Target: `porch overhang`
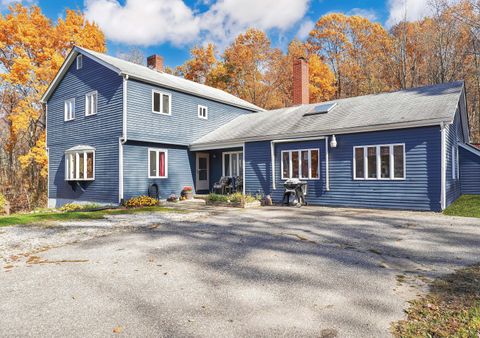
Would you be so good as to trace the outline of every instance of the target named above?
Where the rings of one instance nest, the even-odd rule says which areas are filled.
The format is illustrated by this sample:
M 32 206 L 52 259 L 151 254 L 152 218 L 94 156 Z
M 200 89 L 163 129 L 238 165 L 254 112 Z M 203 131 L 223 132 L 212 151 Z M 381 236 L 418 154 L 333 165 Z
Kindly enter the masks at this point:
M 190 145 L 189 147 L 190 151 L 200 151 L 215 150 L 219 149 L 236 148 L 243 148 L 244 144 L 244 142 L 221 142 L 223 143 L 208 144 Z

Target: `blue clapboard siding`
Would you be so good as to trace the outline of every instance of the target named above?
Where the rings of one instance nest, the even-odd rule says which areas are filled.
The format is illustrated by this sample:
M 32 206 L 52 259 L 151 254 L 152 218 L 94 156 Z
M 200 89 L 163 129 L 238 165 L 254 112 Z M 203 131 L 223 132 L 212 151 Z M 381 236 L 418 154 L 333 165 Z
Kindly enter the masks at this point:
M 221 103 L 172 90 L 159 87 L 133 80 L 128 80 L 128 98 L 127 102 L 128 108 L 127 127 L 128 139 L 140 141 L 154 142 L 184 145 L 188 145 L 202 136 L 212 131 L 240 115 L 251 112 L 247 110 L 231 106 Z M 154 89 L 171 94 L 171 115 L 164 115 L 152 112 L 152 90 Z M 199 118 L 197 109 L 198 105 L 208 106 L 208 119 L 203 119 Z
M 272 188 L 271 150 L 270 145 L 270 141 L 263 141 L 259 142 L 251 142 L 245 143 L 245 162 L 244 166 L 245 174 L 245 192 L 252 195 L 259 194 L 271 194 Z
M 47 146 L 49 150 L 49 199 L 58 199 L 115 203 L 118 201 L 118 139 L 122 134 L 122 78 L 116 73 L 84 56 L 82 69 L 77 70 L 74 62 L 48 102 L 47 127 Z M 65 164 L 64 151 L 76 145 L 88 145 L 96 148 L 95 161 L 95 181 L 82 184 L 71 184 L 65 181 Z M 85 117 L 85 94 L 94 90 L 98 90 L 98 104 L 97 115 Z M 64 101 L 75 97 L 75 120 L 64 122 Z
M 453 162 L 453 151 L 452 147 L 459 147 L 456 145 L 460 142 L 463 142 L 463 133 L 460 113 L 457 109 L 454 120 L 452 124 L 446 126 L 446 206 L 450 205 L 454 201 L 462 194 L 461 187 L 461 183 L 460 179 L 454 178 L 452 172 L 454 163 Z
M 470 151 L 463 148 L 459 147 L 460 166 L 461 188 L 462 194 L 480 194 L 480 150 L 476 151 Z
M 171 194 L 179 195 L 184 186 L 194 186 L 194 170 L 195 154 L 189 151 L 188 147 L 163 144 L 139 142 L 128 141 L 124 146 L 124 197 L 126 200 L 132 197 L 147 194 L 149 185 L 156 183 L 160 189 L 160 198 L 166 198 Z M 152 179 L 148 178 L 148 148 L 168 149 L 168 178 L 160 178 Z
M 281 201 L 283 193 L 283 181 L 280 177 L 280 154 L 282 150 L 289 150 L 309 148 L 319 148 L 321 163 L 321 176 L 319 180 L 308 181 L 308 194 L 307 201 L 312 204 L 343 206 L 422 210 L 440 210 L 440 156 L 441 140 L 439 127 L 427 127 L 399 130 L 383 131 L 343 135 L 337 135 L 338 148 L 330 149 L 330 191 L 326 191 L 325 180 L 325 140 L 290 143 L 280 143 L 275 146 L 275 174 L 277 189 L 272 191 L 270 153 L 270 142 L 255 142 L 246 144 L 246 193 L 258 193 L 271 194 L 275 202 Z M 354 181 L 352 176 L 353 168 L 353 146 L 388 144 L 392 143 L 405 143 L 406 149 L 406 180 L 399 180 L 395 181 L 385 180 Z

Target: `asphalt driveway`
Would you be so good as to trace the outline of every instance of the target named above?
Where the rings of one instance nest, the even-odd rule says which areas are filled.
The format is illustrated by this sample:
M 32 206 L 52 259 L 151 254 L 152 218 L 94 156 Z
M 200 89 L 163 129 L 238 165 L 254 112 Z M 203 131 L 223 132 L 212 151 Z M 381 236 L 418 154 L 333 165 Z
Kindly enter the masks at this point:
M 387 337 L 390 323 L 401 318 L 407 301 L 423 290 L 428 279 L 480 261 L 480 220 L 423 213 L 311 207 L 291 208 L 272 207 L 257 209 L 207 209 L 181 216 L 151 214 L 117 216 L 105 221 L 78 222 L 48 227 L 20 227 L 0 228 L 0 283 L 0 336 L 16 337 L 69 336 L 79 337 L 130 336 L 155 337 L 227 337 L 250 336 Z

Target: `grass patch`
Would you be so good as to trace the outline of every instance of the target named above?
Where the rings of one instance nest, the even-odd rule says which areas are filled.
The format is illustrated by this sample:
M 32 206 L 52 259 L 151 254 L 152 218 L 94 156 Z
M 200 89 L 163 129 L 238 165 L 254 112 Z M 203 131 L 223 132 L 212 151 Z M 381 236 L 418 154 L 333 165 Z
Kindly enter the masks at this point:
M 472 217 L 476 217 L 480 218 L 480 195 L 463 195 L 444 210 L 444 215 L 457 216 Z
M 83 220 L 89 220 L 102 219 L 108 215 L 131 214 L 147 212 L 166 212 L 185 213 L 189 211 L 157 206 L 151 206 L 153 207 L 148 207 L 124 209 L 111 209 L 92 211 L 55 212 L 46 212 L 22 214 L 16 214 L 8 216 L 0 216 L 0 226 L 22 225 L 38 223 L 42 223 L 50 221 L 60 221 Z
M 430 292 L 426 295 L 416 300 L 410 302 L 410 306 L 407 311 L 407 319 L 392 324 L 392 333 L 396 337 L 479 337 L 480 329 L 480 265 L 477 265 L 459 270 L 453 274 L 447 276 L 436 280 L 431 285 Z
M 224 195 L 219 194 L 211 193 L 207 196 L 207 202 L 212 202 L 233 203 L 243 203 L 241 202 L 249 203 L 253 202 L 257 200 L 254 196 L 248 194 L 246 195 L 241 194 L 243 193 L 238 192 L 236 193 Z

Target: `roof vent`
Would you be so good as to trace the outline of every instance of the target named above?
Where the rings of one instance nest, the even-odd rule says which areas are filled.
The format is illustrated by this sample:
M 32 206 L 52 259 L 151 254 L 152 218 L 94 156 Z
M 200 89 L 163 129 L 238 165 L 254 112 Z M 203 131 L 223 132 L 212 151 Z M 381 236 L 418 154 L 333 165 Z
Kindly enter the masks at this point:
M 325 103 L 327 104 L 322 104 L 316 105 L 309 111 L 302 116 L 305 116 L 315 115 L 324 114 L 329 112 L 338 104 L 336 103 Z

